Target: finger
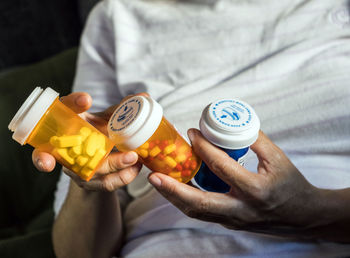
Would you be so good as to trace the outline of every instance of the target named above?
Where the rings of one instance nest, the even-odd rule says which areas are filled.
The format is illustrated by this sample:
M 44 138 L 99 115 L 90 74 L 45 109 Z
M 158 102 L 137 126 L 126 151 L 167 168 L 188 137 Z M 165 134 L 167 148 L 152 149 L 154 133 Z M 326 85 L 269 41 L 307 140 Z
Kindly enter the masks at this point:
M 101 175 L 97 174 L 89 181 L 85 181 L 83 180 L 73 172 L 68 170 L 65 171 L 67 175 L 69 175 L 75 182 L 79 186 L 87 190 L 94 191 L 101 191 L 112 192 L 123 186 L 124 186 L 132 182 L 138 174 L 140 170 L 142 165 L 138 163 L 134 165 L 113 173 Z
M 66 174 L 76 183 L 77 183 L 77 185 L 81 186 L 82 183 L 87 181 L 85 181 L 82 179 L 74 172 L 65 167 L 62 167 L 62 171 Z
M 134 165 L 121 170 L 120 171 L 104 175 L 100 178 L 93 179 L 89 182 L 84 184 L 84 188 L 88 190 L 94 190 L 94 189 L 111 192 L 132 182 L 138 174 L 141 168 L 141 165 L 142 164 L 138 163 Z
M 88 93 L 80 92 L 75 92 L 65 96 L 61 97 L 60 99 L 62 103 L 63 103 L 75 112 L 79 114 L 87 110 L 91 107 L 92 102 L 92 98 L 91 97 Z
M 38 170 L 44 172 L 50 172 L 55 168 L 56 162 L 54 157 L 48 153 L 37 151 L 39 150 L 35 149 L 34 150 L 32 153 L 32 159 L 33 163 Z
M 174 179 L 161 173 L 152 173 L 148 178 L 150 183 L 168 200 L 188 216 L 190 217 L 208 221 L 224 223 L 234 212 L 234 211 L 238 206 L 238 201 L 231 196 L 231 197 L 225 194 L 214 193 L 210 192 L 205 192 L 185 184 L 181 183 Z
M 282 162 L 284 160 L 288 159 L 280 148 L 276 145 L 261 131 L 259 131 L 259 135 L 257 140 L 256 141 L 250 148 L 255 152 L 258 157 L 261 164 L 266 163 L 273 163 L 277 164 Z
M 112 152 L 107 158 L 98 170 L 98 173 L 102 174 L 106 174 L 120 170 L 126 168 L 135 164 L 138 160 L 138 156 L 135 152 L 131 151 L 129 152 L 124 152 L 126 153 L 120 152 Z
M 106 124 L 109 121 L 104 118 L 100 117 L 101 116 L 97 113 L 92 113 L 84 112 L 84 113 L 80 115 L 87 121 L 101 132 L 106 135 L 108 136 L 108 132 Z
M 257 175 L 247 170 L 243 167 L 237 162 L 226 154 L 225 152 L 216 147 L 206 140 L 198 130 L 194 129 L 190 129 L 188 132 L 189 137 L 192 143 L 194 150 L 202 159 L 209 168 L 213 172 L 224 181 L 228 184 L 232 186 L 236 185 L 241 188 L 246 187 L 256 182 L 257 178 Z
M 146 92 L 140 92 L 142 93 L 137 93 L 134 95 L 139 96 L 150 97 L 150 95 Z

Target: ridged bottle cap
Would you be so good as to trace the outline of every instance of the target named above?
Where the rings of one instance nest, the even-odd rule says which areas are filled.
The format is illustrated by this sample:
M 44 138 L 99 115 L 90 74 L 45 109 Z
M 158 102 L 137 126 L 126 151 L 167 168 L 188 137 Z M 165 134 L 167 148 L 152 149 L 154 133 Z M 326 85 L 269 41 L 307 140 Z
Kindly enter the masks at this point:
M 13 132 L 12 138 L 22 145 L 25 144 L 28 137 L 39 121 L 59 95 L 58 93 L 49 87 L 44 90 L 40 87 L 36 87 L 17 112 L 7 127 Z
M 204 137 L 214 144 L 220 147 L 230 149 L 239 149 L 247 147 L 254 143 L 257 139 L 260 127 L 260 121 L 253 108 L 243 101 L 236 99 L 222 99 L 214 102 L 209 105 L 203 110 L 200 122 L 200 129 Z
M 134 96 L 121 103 L 112 115 L 108 123 L 108 131 L 110 139 L 115 142 L 116 146 L 121 150 L 133 150 L 145 143 L 154 133 L 158 127 L 163 117 L 163 109 L 156 101 L 149 97 L 139 96 Z

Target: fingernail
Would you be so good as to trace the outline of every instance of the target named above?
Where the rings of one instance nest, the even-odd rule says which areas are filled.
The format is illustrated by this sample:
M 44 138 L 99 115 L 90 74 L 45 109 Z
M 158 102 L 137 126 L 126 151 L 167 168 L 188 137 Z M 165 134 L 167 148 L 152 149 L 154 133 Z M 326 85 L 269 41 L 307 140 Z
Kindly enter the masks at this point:
M 128 164 L 130 164 L 136 161 L 138 157 L 136 153 L 134 152 L 129 152 L 125 154 L 123 158 L 123 163 Z
M 42 170 L 44 169 L 44 165 L 42 161 L 39 159 L 38 159 L 36 163 L 37 163 L 38 168 Z
M 195 132 L 194 131 L 193 129 L 189 129 L 188 132 L 188 136 L 191 142 L 193 141 Z
M 85 106 L 87 104 L 86 97 L 87 96 L 81 95 L 83 96 L 79 96 L 76 100 L 76 104 L 79 106 Z
M 159 188 L 161 185 L 161 180 L 159 179 L 160 178 L 154 175 L 150 175 L 149 177 L 149 181 L 154 187 Z

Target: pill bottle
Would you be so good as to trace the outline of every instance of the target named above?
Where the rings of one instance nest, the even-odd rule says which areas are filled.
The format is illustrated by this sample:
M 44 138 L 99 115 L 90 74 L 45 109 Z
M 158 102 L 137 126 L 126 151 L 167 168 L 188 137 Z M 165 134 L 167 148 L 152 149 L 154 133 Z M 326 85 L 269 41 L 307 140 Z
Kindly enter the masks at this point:
M 103 159 L 107 156 L 114 146 L 113 142 L 107 137 L 70 109 L 61 102 L 58 97 L 58 93 L 49 87 L 44 90 L 37 86 L 20 108 L 13 118 L 8 127 L 13 133 L 12 138 L 22 145 L 28 144 L 41 151 L 51 153 L 59 163 L 71 170 L 85 180 L 90 180 Z
M 244 165 L 245 159 L 250 145 L 254 143 L 258 137 L 260 126 L 260 122 L 258 117 L 252 107 L 243 101 L 235 99 L 221 99 L 209 104 L 203 111 L 199 124 L 201 133 L 210 142 L 223 150 L 232 158 L 242 165 Z M 202 162 L 201 168 L 191 181 L 194 185 L 203 190 L 222 193 L 226 193 L 230 190 L 230 186 L 228 185 L 212 172 L 206 164 Z
M 152 171 L 160 172 L 170 176 L 181 182 L 187 183 L 195 174 L 198 170 L 201 164 L 201 160 L 196 156 L 191 147 L 175 128 L 163 115 L 163 110 L 160 104 L 151 98 L 142 96 L 134 96 L 121 103 L 111 116 L 108 125 L 109 136 L 112 140 L 119 151 L 127 151 L 134 150 L 138 155 L 142 163 Z

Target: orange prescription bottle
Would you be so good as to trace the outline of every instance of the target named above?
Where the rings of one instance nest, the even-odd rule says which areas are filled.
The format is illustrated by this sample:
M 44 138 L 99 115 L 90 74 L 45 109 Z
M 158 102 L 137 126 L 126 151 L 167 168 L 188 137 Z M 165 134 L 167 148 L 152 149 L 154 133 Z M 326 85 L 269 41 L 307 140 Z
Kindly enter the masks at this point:
M 142 96 L 134 96 L 121 103 L 112 115 L 109 121 L 108 126 L 109 137 L 120 151 L 128 151 L 132 150 L 136 152 L 143 164 L 153 171 L 161 172 L 170 176 L 181 182 L 187 183 L 197 172 L 201 164 L 201 161 L 192 150 L 191 146 L 186 141 L 178 132 L 171 123 L 164 118 L 162 106 L 151 98 Z
M 103 159 L 107 156 L 115 145 L 103 134 L 62 103 L 58 98 L 58 93 L 50 88 L 42 89 L 38 86 L 26 100 L 15 115 L 9 125 L 9 129 L 14 132 L 12 138 L 22 145 L 27 143 L 41 151 L 51 153 L 59 163 L 71 170 L 85 180 L 90 180 Z

